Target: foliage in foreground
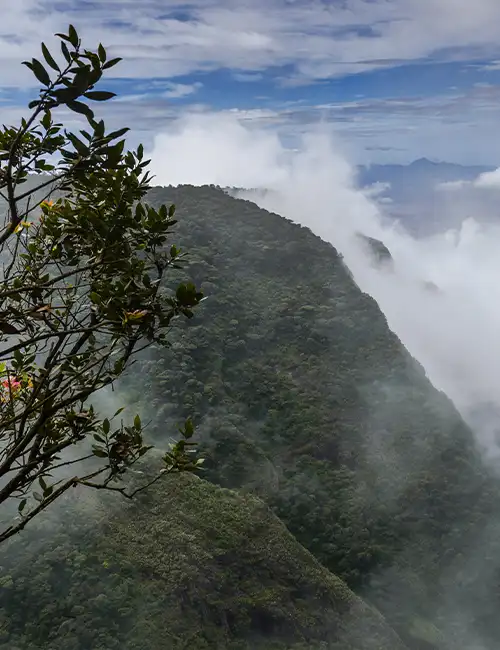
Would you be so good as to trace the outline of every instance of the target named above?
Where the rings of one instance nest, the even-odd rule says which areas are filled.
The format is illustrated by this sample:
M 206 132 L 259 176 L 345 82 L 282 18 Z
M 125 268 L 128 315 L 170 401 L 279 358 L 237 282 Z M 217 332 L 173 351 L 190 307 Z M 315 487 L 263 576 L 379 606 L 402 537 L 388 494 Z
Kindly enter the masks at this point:
M 87 101 L 107 101 L 115 94 L 94 89 L 104 73 L 120 61 L 108 58 L 102 44 L 95 53 L 83 48 L 74 27 L 70 26 L 68 34 L 60 34 L 61 63 L 41 44 L 46 66 L 36 58 L 26 63 L 42 86 L 38 98 L 30 103 L 31 115 L 17 127 L 4 127 L 0 133 L 0 193 L 6 204 L 6 219 L 0 234 L 0 253 L 3 269 L 0 291 L 0 503 L 2 510 L 1 542 L 13 535 L 72 486 L 83 485 L 117 490 L 131 497 L 117 481 L 148 450 L 139 416 L 129 425 L 117 419 L 121 410 L 103 420 L 88 401 L 94 394 L 111 385 L 123 374 L 137 353 L 153 344 L 165 345 L 172 320 L 180 314 L 190 318 L 203 295 L 191 284 L 180 284 L 174 292 L 165 290 L 163 283 L 171 268 L 178 268 L 184 254 L 168 241 L 175 223 L 173 206 L 155 209 L 142 203 L 150 182 L 142 146 L 135 151 L 124 151 L 126 127 L 107 134 L 103 120 L 97 121 Z M 182 439 L 164 455 L 164 471 L 197 469 L 199 463 L 189 454 L 193 429 L 190 419 L 181 431 Z M 60 107 L 82 115 L 89 124 L 77 134 L 69 131 L 53 117 Z

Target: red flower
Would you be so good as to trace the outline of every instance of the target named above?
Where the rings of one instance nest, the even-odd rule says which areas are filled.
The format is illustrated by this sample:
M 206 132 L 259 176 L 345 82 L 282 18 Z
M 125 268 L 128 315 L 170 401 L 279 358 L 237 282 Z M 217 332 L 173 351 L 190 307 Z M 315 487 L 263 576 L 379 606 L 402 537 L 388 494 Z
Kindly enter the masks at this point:
M 12 378 L 10 379 L 6 379 L 2 381 L 2 386 L 7 390 L 9 390 L 14 393 L 18 391 L 21 387 L 21 382 L 16 379 Z

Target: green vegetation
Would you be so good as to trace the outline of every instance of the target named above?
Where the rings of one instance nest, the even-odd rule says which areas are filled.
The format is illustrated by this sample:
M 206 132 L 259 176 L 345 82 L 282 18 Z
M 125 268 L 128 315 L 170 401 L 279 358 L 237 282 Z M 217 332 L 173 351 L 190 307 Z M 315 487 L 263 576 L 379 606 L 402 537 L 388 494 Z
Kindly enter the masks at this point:
M 188 328 L 181 321 L 169 332 L 170 348 L 150 347 L 117 384 L 117 397 L 150 422 L 151 442 L 161 447 L 178 418 L 193 418 L 206 462 L 205 478 L 225 489 L 188 477 L 155 484 L 136 505 L 113 495 L 75 491 L 74 502 L 56 509 L 45 525 L 14 539 L 1 559 L 4 646 L 30 650 L 145 649 L 160 647 L 253 648 L 320 648 L 322 640 L 336 648 L 401 647 L 378 616 L 354 599 L 352 591 L 379 610 L 409 650 L 470 650 L 464 627 L 489 650 L 499 636 L 496 599 L 490 586 L 498 583 L 500 489 L 480 460 L 471 434 L 448 399 L 432 387 L 421 368 L 391 332 L 375 301 L 360 291 L 336 251 L 307 230 L 211 187 L 154 188 L 147 197 L 153 205 L 173 201 L 178 208 L 178 244 L 193 251 L 184 270 L 172 271 L 172 281 L 195 281 L 207 296 Z M 359 609 L 342 610 L 343 595 Z
M 70 504 L 61 521 L 45 521 L 45 529 L 50 528 L 50 540 L 40 544 L 35 558 L 31 552 L 37 545 L 35 534 L 43 535 L 41 528 L 16 538 L 2 572 L 0 648 L 26 650 L 122 650 L 155 650 L 188 648 L 267 649 L 403 650 L 403 645 L 377 612 L 368 607 L 309 554 L 259 500 L 219 488 L 191 475 L 167 478 L 160 489 L 149 493 L 112 516 L 103 505 L 89 504 L 84 528 L 71 519 Z
M 142 145 L 134 152 L 124 152 L 126 128 L 106 134 L 104 122 L 96 120 L 90 106 L 81 100 L 105 101 L 115 94 L 93 89 L 105 72 L 120 61 L 108 58 L 102 44 L 96 52 L 83 49 L 76 30 L 71 25 L 67 34 L 59 34 L 61 53 L 59 64 L 43 43 L 44 66 L 37 58 L 25 63 L 42 86 L 38 98 L 30 103 L 31 114 L 17 127 L 4 127 L 0 134 L 0 194 L 6 203 L 5 222 L 0 232 L 0 254 L 4 263 L 0 291 L 0 543 L 13 535 L 65 492 L 78 484 L 124 491 L 118 482 L 129 468 L 150 449 L 144 442 L 139 415 L 129 426 L 116 420 L 120 411 L 101 419 L 88 400 L 99 391 L 117 381 L 137 353 L 153 344 L 165 345 L 172 320 L 181 314 L 190 318 L 203 295 L 191 284 L 180 284 L 175 291 L 166 291 L 163 282 L 172 268 L 178 268 L 183 256 L 171 240 L 171 230 L 175 223 L 173 206 L 145 207 L 142 201 L 150 185 Z M 193 425 L 188 421 L 182 431 L 183 438 L 164 455 L 165 470 L 195 470 L 198 462 L 187 455 Z M 52 113 L 61 107 L 85 116 L 88 126 L 76 135 L 55 120 Z M 102 459 L 98 466 L 87 461 L 94 458 Z M 59 157 L 53 165 L 48 158 Z
M 355 591 L 373 602 L 409 643 L 418 620 L 449 632 L 461 615 L 448 604 L 448 594 L 459 592 L 470 554 L 493 520 L 499 520 L 500 495 L 497 483 L 483 466 L 470 432 L 447 397 L 435 390 L 388 326 L 375 301 L 358 289 L 337 252 L 304 228 L 231 197 L 212 187 L 153 188 L 149 199 L 155 204 L 168 199 L 176 203 L 179 216 L 179 243 L 195 252 L 187 270 L 207 296 L 192 327 L 176 329 L 172 349 L 146 358 L 137 370 L 149 398 L 146 406 L 132 383 L 128 385 L 129 397 L 153 423 L 160 437 L 176 414 L 192 415 L 199 431 L 209 479 L 224 486 L 254 492 L 263 498 L 302 544 Z M 483 591 L 483 577 L 467 578 L 467 594 L 459 599 L 465 609 L 475 606 L 490 613 L 476 622 L 481 633 L 489 626 L 498 631 L 494 608 Z M 478 552 L 488 554 L 492 576 L 500 553 L 499 538 L 489 534 L 488 544 Z
M 384 266 L 392 268 L 393 259 L 389 250 L 383 242 L 374 238 L 365 235 L 361 233 L 357 233 L 358 238 L 365 246 L 368 252 L 377 266 Z

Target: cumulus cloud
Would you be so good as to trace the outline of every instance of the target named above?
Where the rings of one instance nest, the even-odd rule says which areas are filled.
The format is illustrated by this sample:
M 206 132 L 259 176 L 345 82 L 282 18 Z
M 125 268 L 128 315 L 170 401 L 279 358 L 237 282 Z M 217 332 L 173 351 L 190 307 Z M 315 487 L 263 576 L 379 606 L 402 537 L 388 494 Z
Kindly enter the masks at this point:
M 154 152 L 152 158 L 151 171 L 156 177 L 157 182 L 176 185 L 187 182 L 197 185 L 210 184 L 230 186 L 261 187 L 268 184 L 273 185 L 286 177 L 286 172 L 280 163 L 282 157 L 286 155 L 276 134 L 253 128 L 244 128 L 235 114 L 229 112 L 225 114 L 189 114 L 175 122 L 169 131 L 158 135 L 154 141 Z
M 385 217 L 382 207 L 370 193 L 360 191 L 356 185 L 356 175 L 337 138 L 323 125 L 305 134 L 298 151 L 287 151 L 275 134 L 261 127 L 251 129 L 230 113 L 186 116 L 157 138 L 152 154 L 153 168 L 159 182 L 164 184 L 203 183 L 272 189 L 270 193 L 249 195 L 262 206 L 310 227 L 314 232 L 340 250 L 360 287 L 376 299 L 393 329 L 411 352 L 423 365 L 434 384 L 449 395 L 466 416 L 479 404 L 488 402 L 500 408 L 500 349 L 497 344 L 500 327 L 500 227 L 499 223 L 481 224 L 472 218 L 466 219 L 458 228 L 441 232 L 431 237 L 416 239 Z M 396 263 L 394 273 L 373 270 L 354 235 L 358 231 L 385 241 Z M 497 448 L 489 434 L 479 431 L 481 441 L 492 456 L 497 457 Z M 434 283 L 440 291 L 428 291 L 424 283 Z
M 439 183 L 437 187 L 442 191 L 448 191 L 455 192 L 470 188 L 482 190 L 500 190 L 500 168 L 479 174 L 475 179 L 469 180 L 461 180 Z
M 496 189 L 500 189 L 500 169 L 497 169 L 491 172 L 486 172 L 480 175 L 473 183 L 475 187 L 479 188 Z
M 444 218 L 454 219 L 456 223 L 472 215 L 477 223 L 490 224 L 498 221 L 498 206 L 500 199 L 500 168 L 491 171 L 485 172 L 470 180 L 459 180 L 451 182 L 444 182 L 437 185 L 437 194 L 441 200 L 440 207 Z
M 178 99 L 186 97 L 196 92 L 204 85 L 200 82 L 196 82 L 192 84 L 175 83 L 171 83 L 167 84 L 165 90 L 161 93 L 161 97 L 169 99 Z

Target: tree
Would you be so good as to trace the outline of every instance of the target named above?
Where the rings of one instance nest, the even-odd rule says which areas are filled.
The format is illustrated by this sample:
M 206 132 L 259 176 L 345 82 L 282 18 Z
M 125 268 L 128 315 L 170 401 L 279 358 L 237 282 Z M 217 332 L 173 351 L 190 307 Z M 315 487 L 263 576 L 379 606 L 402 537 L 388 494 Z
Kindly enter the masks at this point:
M 0 542 L 12 536 L 72 486 L 83 485 L 114 490 L 131 497 L 145 485 L 130 494 L 120 482 L 128 469 L 151 448 L 145 444 L 139 415 L 129 426 L 117 420 L 122 408 L 112 417 L 101 419 L 88 400 L 99 390 L 113 384 L 133 362 L 139 352 L 152 345 L 166 345 L 169 326 L 178 315 L 190 318 L 203 296 L 192 284 L 180 284 L 175 291 L 166 291 L 163 281 L 170 268 L 179 268 L 184 254 L 169 241 L 174 223 L 174 206 L 155 209 L 142 202 L 151 183 L 142 145 L 135 151 L 124 151 L 126 127 L 108 134 L 86 101 L 108 101 L 115 93 L 94 89 L 104 73 L 119 62 L 119 58 L 109 59 L 102 44 L 95 52 L 83 49 L 75 28 L 71 24 L 67 34 L 59 34 L 62 64 L 42 42 L 43 63 L 35 58 L 24 63 L 41 83 L 40 96 L 29 104 L 32 114 L 17 127 L 4 127 L 0 132 L 0 193 L 6 203 L 6 219 L 0 235 L 0 255 L 3 266 L 0 293 L 0 504 L 7 515 L 0 530 Z M 193 426 L 189 419 L 180 430 L 182 436 L 164 456 L 164 471 L 195 471 L 202 462 L 191 455 Z M 54 112 L 61 107 L 82 115 L 89 126 L 75 134 L 54 120 Z

